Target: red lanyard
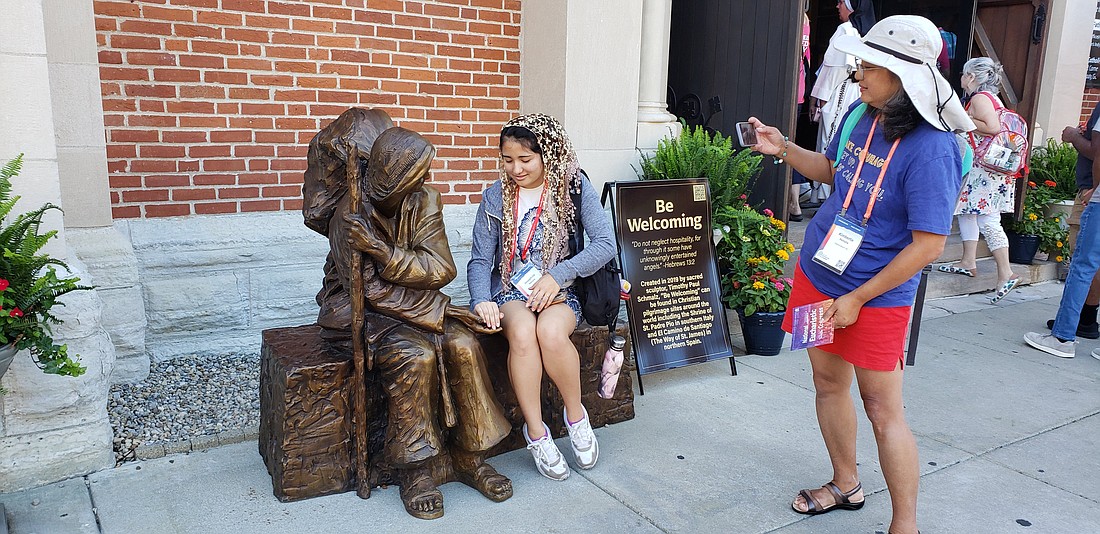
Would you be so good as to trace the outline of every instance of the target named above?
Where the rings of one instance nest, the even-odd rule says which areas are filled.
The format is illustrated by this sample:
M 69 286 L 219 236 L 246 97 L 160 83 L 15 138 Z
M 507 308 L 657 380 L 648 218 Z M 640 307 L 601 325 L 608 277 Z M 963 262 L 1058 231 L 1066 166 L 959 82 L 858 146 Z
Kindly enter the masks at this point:
M 844 216 L 850 204 L 860 176 L 863 166 L 866 161 L 873 135 L 877 126 L 878 118 L 877 115 L 870 128 L 866 142 L 860 154 L 856 170 L 851 181 L 850 186 L 841 210 L 840 215 Z M 866 226 L 870 217 L 880 191 L 883 179 L 897 147 L 900 142 L 900 138 L 894 141 L 888 154 L 883 163 L 876 182 L 871 194 L 862 224 Z M 842 151 L 844 147 L 840 147 Z
M 542 209 L 546 190 L 544 185 L 540 198 L 535 217 L 532 223 L 530 232 L 526 242 L 520 252 L 521 261 L 526 262 L 526 259 L 530 245 L 536 232 Z M 519 202 L 517 197 L 514 213 L 515 211 L 514 219 L 516 222 L 516 237 L 512 240 L 513 245 L 509 263 L 514 262 L 520 229 L 519 212 Z

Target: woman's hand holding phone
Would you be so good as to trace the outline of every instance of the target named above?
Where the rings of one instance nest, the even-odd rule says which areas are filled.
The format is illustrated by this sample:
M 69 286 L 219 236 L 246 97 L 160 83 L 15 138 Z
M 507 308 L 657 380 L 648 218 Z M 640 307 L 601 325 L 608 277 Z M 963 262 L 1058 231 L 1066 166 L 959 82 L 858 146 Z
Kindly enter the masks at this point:
M 783 135 L 775 128 L 764 124 L 755 117 L 750 117 L 747 122 L 754 127 L 756 135 L 756 143 L 750 147 L 754 150 L 762 154 L 775 156 L 783 152 L 784 148 L 788 143 Z

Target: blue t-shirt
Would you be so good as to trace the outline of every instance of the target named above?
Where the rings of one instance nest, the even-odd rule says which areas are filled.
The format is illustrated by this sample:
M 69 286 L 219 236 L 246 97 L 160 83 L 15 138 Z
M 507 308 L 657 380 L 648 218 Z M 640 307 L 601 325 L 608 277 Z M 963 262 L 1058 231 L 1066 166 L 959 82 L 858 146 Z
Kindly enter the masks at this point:
M 924 122 L 902 138 L 885 175 L 860 248 L 843 274 L 838 275 L 811 260 L 842 207 L 858 164 L 858 156 L 865 142 L 874 117 L 868 112 L 856 124 L 841 155 L 835 174 L 834 191 L 822 206 L 807 228 L 800 258 L 800 266 L 808 278 L 820 292 L 835 298 L 853 291 L 877 274 L 906 246 L 912 242 L 912 230 L 944 235 L 950 234 L 953 212 L 961 186 L 961 156 L 953 133 L 941 131 Z M 876 129 L 867 158 L 846 216 L 860 222 L 866 211 L 870 195 L 892 143 L 885 140 L 881 123 Z M 911 279 L 868 302 L 869 307 L 912 306 L 919 279 L 918 273 Z M 835 135 L 825 154 L 832 161 L 837 161 L 840 135 Z

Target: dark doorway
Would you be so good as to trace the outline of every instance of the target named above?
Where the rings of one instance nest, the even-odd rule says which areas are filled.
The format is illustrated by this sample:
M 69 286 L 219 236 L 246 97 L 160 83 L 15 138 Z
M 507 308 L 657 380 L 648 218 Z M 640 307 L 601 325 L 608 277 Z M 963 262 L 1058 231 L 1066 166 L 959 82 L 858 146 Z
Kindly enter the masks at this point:
M 751 0 L 674 0 L 672 6 L 669 64 L 669 98 L 671 111 L 692 125 L 702 124 L 726 136 L 733 135 L 736 144 L 735 123 L 754 116 L 786 133 L 793 131 L 801 34 L 801 2 L 786 2 Z M 782 214 L 785 210 L 790 170 L 786 165 L 772 165 L 768 156 L 761 174 L 751 187 L 750 202 Z

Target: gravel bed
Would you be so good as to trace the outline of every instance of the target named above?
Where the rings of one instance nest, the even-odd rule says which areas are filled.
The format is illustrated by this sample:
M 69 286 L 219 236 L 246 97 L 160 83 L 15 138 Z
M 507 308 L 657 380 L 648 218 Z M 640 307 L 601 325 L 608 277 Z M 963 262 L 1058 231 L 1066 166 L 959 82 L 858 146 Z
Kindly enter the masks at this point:
M 161 362 L 153 362 L 148 377 L 139 383 L 112 385 L 108 399 L 108 413 L 114 436 L 114 448 L 117 464 L 138 459 L 136 452 L 141 446 L 185 443 L 199 438 L 257 428 L 259 420 L 259 357 L 255 354 L 212 357 L 183 357 Z

